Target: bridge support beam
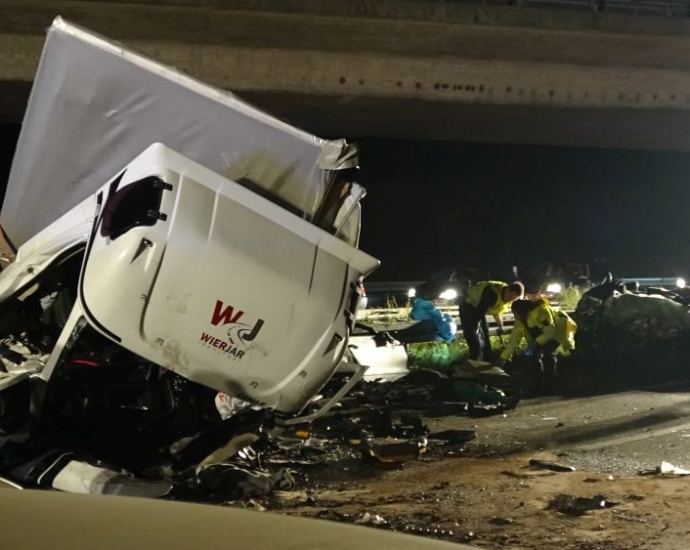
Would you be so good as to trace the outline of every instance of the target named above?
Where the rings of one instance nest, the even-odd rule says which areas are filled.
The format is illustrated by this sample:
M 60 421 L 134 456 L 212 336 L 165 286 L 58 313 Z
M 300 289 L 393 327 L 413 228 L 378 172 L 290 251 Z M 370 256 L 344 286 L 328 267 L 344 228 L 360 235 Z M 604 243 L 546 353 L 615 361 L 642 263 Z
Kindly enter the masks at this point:
M 513 25 L 469 22 L 463 15 L 477 8 L 455 5 L 442 23 L 433 10 L 445 4 L 416 1 L 430 10 L 426 19 L 411 19 L 401 0 L 400 17 L 270 11 L 260 2 L 225 2 L 236 9 L 215 9 L 202 0 L 201 7 L 179 0 L 175 6 L 130 2 L 4 0 L 0 16 L 0 121 L 19 121 L 42 46 L 44 30 L 56 14 L 120 41 L 151 57 L 239 95 L 305 129 L 323 135 L 372 136 L 582 146 L 690 150 L 690 34 L 682 24 L 648 33 L 623 27 L 605 32 L 593 28 L 564 29 L 555 23 L 524 25 L 524 11 Z M 319 2 L 306 2 L 314 11 Z

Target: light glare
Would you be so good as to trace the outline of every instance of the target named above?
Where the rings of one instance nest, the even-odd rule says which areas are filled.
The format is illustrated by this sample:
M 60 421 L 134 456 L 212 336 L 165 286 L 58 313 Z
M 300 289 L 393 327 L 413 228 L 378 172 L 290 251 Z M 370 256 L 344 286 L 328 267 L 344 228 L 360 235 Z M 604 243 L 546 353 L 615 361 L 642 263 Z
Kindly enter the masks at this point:
M 457 291 L 454 289 L 447 289 L 439 295 L 439 298 L 445 300 L 455 300 L 457 296 Z

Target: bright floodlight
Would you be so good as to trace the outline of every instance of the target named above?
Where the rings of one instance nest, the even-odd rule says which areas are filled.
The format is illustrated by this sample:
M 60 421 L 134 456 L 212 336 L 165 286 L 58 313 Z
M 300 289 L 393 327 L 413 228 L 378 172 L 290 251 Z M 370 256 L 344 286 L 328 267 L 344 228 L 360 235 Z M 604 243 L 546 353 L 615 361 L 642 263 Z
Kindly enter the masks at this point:
M 413 298 L 416 296 L 416 292 L 415 288 L 410 288 L 407 293 L 408 298 Z
M 677 288 L 683 288 L 686 286 L 686 282 L 683 278 L 679 278 L 676 280 L 676 284 Z
M 440 300 L 441 299 L 446 300 L 455 300 L 457 296 L 457 291 L 453 289 L 448 289 L 444 291 L 439 295 Z
M 560 293 L 562 289 L 562 286 L 558 283 L 551 283 L 547 285 L 546 290 L 547 292 L 552 293 Z

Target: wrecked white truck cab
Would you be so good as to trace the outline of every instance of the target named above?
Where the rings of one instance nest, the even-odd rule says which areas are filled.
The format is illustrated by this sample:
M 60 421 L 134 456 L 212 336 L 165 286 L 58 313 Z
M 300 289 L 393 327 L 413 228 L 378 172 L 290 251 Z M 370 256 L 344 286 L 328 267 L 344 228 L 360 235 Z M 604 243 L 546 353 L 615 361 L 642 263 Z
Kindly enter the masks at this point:
M 357 306 L 356 279 L 376 267 L 379 262 L 345 242 L 266 199 L 159 144 L 152 145 L 93 196 L 40 233 L 35 241 L 45 243 L 41 253 L 50 260 L 41 268 L 32 256 L 25 260 L 22 248 L 16 262 L 0 275 L 0 299 L 10 298 L 18 279 L 31 275 L 22 288 L 51 277 L 51 270 L 64 266 L 63 257 L 84 255 L 79 279 L 70 279 L 74 272 L 65 273 L 58 290 L 43 289 L 44 304 L 69 291 L 75 303 L 41 376 L 48 381 L 64 350 L 77 336 L 85 321 L 99 333 L 131 352 L 205 386 L 284 412 L 299 412 L 329 378 L 342 357 Z M 70 219 L 74 221 L 73 230 L 63 233 Z M 57 242 L 45 247 L 56 236 Z
M 40 450 L 73 444 L 91 454 L 133 470 L 161 460 L 160 449 L 217 429 L 213 395 L 219 391 L 254 405 L 253 410 L 274 411 L 294 419 L 329 380 L 345 354 L 360 298 L 358 280 L 375 269 L 380 262 L 357 248 L 360 226 L 359 202 L 365 191 L 355 183 L 357 149 L 343 140 L 327 141 L 308 135 L 236 99 L 58 18 L 50 29 L 20 135 L 2 214 L 2 227 L 17 247 L 15 260 L 0 273 L 0 393 L 0 437 L 25 427 L 31 402 L 31 430 Z M 196 450 L 176 454 L 177 466 L 187 466 L 213 447 L 207 440 Z M 8 457 L 0 467 L 5 474 L 23 466 Z M 40 221 L 56 220 L 36 232 Z M 359 378 L 354 375 L 338 397 Z

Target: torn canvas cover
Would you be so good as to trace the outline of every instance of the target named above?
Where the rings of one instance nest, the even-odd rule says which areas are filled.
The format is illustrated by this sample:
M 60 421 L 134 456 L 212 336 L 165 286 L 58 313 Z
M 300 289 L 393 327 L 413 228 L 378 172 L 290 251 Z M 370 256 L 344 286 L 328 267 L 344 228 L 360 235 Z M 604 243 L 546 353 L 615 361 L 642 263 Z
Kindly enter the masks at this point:
M 327 170 L 318 167 L 323 146 L 331 143 L 297 129 L 249 105 L 230 93 L 206 84 L 170 67 L 157 62 L 58 17 L 49 28 L 17 145 L 1 215 L 2 226 L 13 245 L 17 247 L 91 194 L 152 143 L 161 142 L 210 169 L 251 188 L 268 190 L 280 202 L 305 219 L 312 220 L 323 198 L 327 182 Z M 359 211 L 355 209 L 350 224 L 359 234 Z M 352 197 L 362 197 L 361 189 L 354 185 Z M 345 238 L 355 245 L 358 235 Z

